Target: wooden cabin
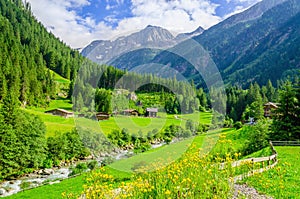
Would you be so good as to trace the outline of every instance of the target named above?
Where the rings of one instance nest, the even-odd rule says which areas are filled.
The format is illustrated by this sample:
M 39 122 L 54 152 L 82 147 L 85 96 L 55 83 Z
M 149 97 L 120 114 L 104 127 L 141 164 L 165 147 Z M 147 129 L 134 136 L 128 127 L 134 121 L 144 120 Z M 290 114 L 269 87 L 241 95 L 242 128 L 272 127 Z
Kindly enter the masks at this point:
M 264 116 L 267 117 L 272 117 L 272 110 L 276 110 L 278 108 L 277 104 L 276 104 L 272 102 L 267 102 L 269 103 L 264 104 Z
M 96 114 L 96 117 L 98 121 L 101 120 L 108 120 L 110 116 L 108 113 L 102 112 L 100 112 Z
M 146 108 L 146 117 L 157 117 L 158 109 L 159 108 Z
M 50 113 L 50 114 L 59 116 L 67 118 L 74 117 L 74 113 L 66 110 L 57 108 L 57 109 L 50 110 L 45 112 L 46 113 Z
M 125 109 L 127 110 L 123 110 L 123 115 L 130 116 L 138 116 L 139 114 L 139 112 L 137 110 L 133 109 Z

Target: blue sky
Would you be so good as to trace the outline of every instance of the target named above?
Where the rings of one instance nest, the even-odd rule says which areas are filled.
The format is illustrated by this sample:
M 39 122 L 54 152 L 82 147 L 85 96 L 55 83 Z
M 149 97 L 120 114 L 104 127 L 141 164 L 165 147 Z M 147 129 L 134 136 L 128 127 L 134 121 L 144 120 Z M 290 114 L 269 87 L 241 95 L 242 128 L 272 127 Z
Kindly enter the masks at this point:
M 185 32 L 190 32 L 201 26 L 206 29 L 230 16 L 243 10 L 256 3 L 261 0 L 27 0 L 31 5 L 33 13 L 39 21 L 41 21 L 49 30 L 66 43 L 74 48 L 84 47 L 94 40 L 103 40 L 112 39 L 138 31 L 144 28 L 148 25 L 156 25 L 168 29 L 174 34 Z

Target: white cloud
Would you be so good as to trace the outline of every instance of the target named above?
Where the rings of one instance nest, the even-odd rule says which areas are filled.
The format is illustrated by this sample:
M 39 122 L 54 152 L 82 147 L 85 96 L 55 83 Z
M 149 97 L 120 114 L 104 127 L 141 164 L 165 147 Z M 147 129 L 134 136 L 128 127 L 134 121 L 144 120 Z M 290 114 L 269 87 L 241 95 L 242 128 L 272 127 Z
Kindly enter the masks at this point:
M 37 19 L 43 23 L 49 30 L 58 37 L 72 47 L 76 48 L 80 47 L 85 46 L 90 39 L 96 39 L 93 34 L 89 30 L 89 26 L 94 26 L 93 19 L 88 17 L 84 19 L 78 16 L 76 12 L 72 11 L 72 8 L 79 8 L 90 4 L 88 0 L 63 0 L 65 1 L 57 0 L 26 0 L 31 3 L 32 10 Z
M 131 0 L 131 11 L 133 16 L 128 18 L 119 19 L 114 15 L 107 16 L 104 20 L 96 24 L 96 20 L 90 17 L 81 18 L 74 10 L 74 8 L 80 8 L 90 4 L 89 0 L 28 0 L 31 4 L 33 13 L 37 18 L 57 36 L 72 47 L 74 48 L 83 47 L 89 44 L 92 40 L 101 39 L 110 39 L 142 29 L 149 25 L 157 25 L 177 33 L 194 31 L 199 26 L 206 28 L 208 28 L 222 20 L 220 17 L 216 16 L 215 11 L 218 5 L 210 3 L 210 0 L 166 0 Z M 124 4 L 124 0 L 106 0 L 104 2 L 107 10 L 115 9 L 115 6 Z M 117 23 L 117 26 L 113 28 L 106 23 L 109 22 Z M 227 0 L 230 1 L 258 1 L 256 0 Z M 52 29 L 49 27 L 55 27 Z
M 190 32 L 194 30 L 200 26 L 207 28 L 219 22 L 221 18 L 215 15 L 215 10 L 217 5 L 211 3 L 207 0 L 173 0 L 169 1 L 163 0 L 132 0 L 132 11 L 133 17 L 127 18 L 119 21 L 118 26 L 111 32 L 114 37 L 118 36 L 145 28 L 148 24 L 162 27 L 176 33 L 186 32 Z
M 240 3 L 244 3 L 253 4 L 259 2 L 257 1 L 262 1 L 260 0 L 226 0 L 228 4 L 230 2 Z
M 236 5 L 233 12 L 229 13 L 222 18 L 225 19 L 229 17 L 238 13 L 240 13 L 246 10 L 256 3 L 260 2 L 261 1 L 263 0 L 225 0 L 228 2 L 226 3 L 234 2 Z

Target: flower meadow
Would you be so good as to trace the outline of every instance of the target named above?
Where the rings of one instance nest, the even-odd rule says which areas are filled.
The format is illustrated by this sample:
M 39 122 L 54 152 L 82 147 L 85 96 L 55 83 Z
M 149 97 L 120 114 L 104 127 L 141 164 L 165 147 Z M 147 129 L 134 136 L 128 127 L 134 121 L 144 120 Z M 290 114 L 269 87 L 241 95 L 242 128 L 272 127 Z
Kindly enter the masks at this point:
M 227 168 L 220 170 L 219 164 L 215 164 L 215 158 L 210 155 L 199 156 L 201 149 L 196 149 L 193 145 L 190 150 L 183 155 L 180 159 L 167 166 L 161 165 L 158 163 L 150 164 L 139 168 L 132 177 L 130 181 L 124 182 L 117 182 L 112 175 L 107 174 L 104 167 L 100 169 L 90 172 L 86 178 L 86 182 L 84 186 L 84 192 L 81 194 L 87 198 L 148 198 L 159 198 L 157 199 L 173 198 L 228 198 L 231 194 L 230 180 L 232 180 L 234 170 Z M 229 155 L 226 161 L 231 162 L 232 160 Z M 147 172 L 150 166 L 151 170 L 156 169 L 151 172 Z

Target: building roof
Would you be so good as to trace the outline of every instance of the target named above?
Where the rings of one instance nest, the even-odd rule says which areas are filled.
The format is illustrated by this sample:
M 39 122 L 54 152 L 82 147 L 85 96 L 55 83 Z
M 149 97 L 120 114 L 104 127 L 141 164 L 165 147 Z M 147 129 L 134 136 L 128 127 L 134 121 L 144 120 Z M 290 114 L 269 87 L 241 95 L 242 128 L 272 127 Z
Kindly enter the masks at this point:
M 56 110 L 57 110 L 64 113 L 69 114 L 75 114 L 73 112 L 69 111 L 68 111 L 64 109 L 56 108 L 58 109 L 55 109 L 51 110 L 45 112 L 47 113 L 48 112 L 52 112 Z
M 109 116 L 109 114 L 104 112 L 99 112 L 95 114 L 97 115 L 95 116 L 103 116 L 101 115 L 105 116 Z
M 137 112 L 137 110 L 133 109 L 125 109 L 127 110 L 123 110 L 123 112 Z
M 278 108 L 278 105 L 277 104 L 272 102 L 267 102 L 269 103 L 264 104 L 264 106 L 271 106 L 275 108 Z
M 158 112 L 158 108 L 146 108 L 146 111 L 149 112 Z

